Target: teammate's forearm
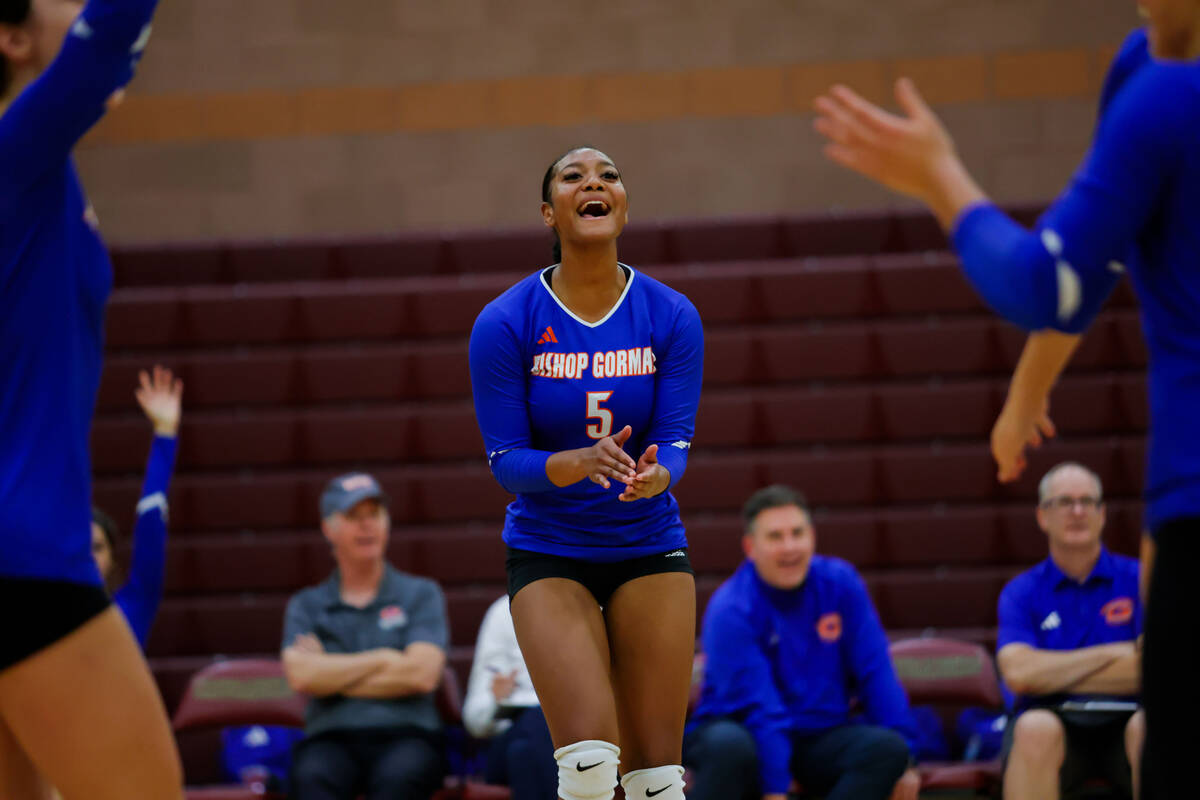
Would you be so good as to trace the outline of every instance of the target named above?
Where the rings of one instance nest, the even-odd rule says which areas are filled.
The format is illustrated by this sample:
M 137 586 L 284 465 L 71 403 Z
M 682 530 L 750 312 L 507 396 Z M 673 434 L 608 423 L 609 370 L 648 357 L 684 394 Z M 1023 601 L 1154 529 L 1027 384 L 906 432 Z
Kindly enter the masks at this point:
M 1101 645 L 1066 651 L 1058 651 L 1037 649 L 1024 645 L 1008 645 L 999 652 L 997 661 L 1003 678 L 1013 692 L 1024 695 L 1038 695 L 1051 694 L 1064 691 L 1107 666 L 1122 655 L 1125 649 L 1124 645 Z
M 988 200 L 987 196 L 978 185 L 957 156 L 951 153 L 949 157 L 937 164 L 930 174 L 931 184 L 923 199 L 946 232 L 951 232 L 958 217 L 971 206 Z
M 1012 377 L 1005 404 L 1027 414 L 1039 414 L 1051 390 L 1080 343 L 1082 336 L 1049 330 L 1030 333 Z

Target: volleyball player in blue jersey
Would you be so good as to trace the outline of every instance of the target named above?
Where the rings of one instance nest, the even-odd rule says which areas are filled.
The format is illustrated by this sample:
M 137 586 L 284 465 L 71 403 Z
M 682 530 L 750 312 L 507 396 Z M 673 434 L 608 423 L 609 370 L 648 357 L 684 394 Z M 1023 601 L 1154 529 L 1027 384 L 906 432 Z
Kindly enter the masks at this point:
M 1142 782 L 1144 798 L 1179 797 L 1194 793 L 1189 730 L 1200 707 L 1200 687 L 1191 675 L 1190 636 L 1200 605 L 1188 584 L 1200 556 L 1200 340 L 1200 82 L 1200 0 L 1141 0 L 1152 60 L 1137 68 L 1109 99 L 1090 152 L 1072 182 L 1031 232 L 1023 230 L 992 205 L 961 164 L 948 134 L 908 80 L 899 82 L 896 93 L 904 115 L 886 113 L 840 85 L 818 100 L 817 129 L 830 140 L 825 152 L 831 159 L 897 190 L 925 201 L 953 239 L 967 276 L 995 311 L 1028 329 L 1080 333 L 1095 316 L 1118 276 L 1127 270 L 1137 289 L 1150 359 L 1148 379 L 1151 420 L 1145 487 L 1146 523 L 1157 549 L 1146 622 L 1143 680 L 1147 733 Z M 1048 386 L 1069 355 L 1071 339 L 1046 339 L 1045 350 L 1026 352 L 1023 366 L 1032 383 Z
M 5 620 L 0 647 L 0 797 L 40 797 L 48 792 L 43 777 L 58 788 L 65 799 L 181 798 L 180 766 L 161 699 L 131 631 L 104 591 L 91 553 L 88 436 L 100 371 L 104 305 L 112 283 L 111 267 L 71 161 L 70 150 L 127 82 L 148 35 L 155 0 L 0 0 L 0 606 Z
M 477 318 L 470 341 L 470 365 L 476 413 L 494 476 L 517 499 L 508 506 L 504 527 L 511 609 L 517 636 L 554 740 L 562 800 L 612 799 L 619 769 L 626 797 L 683 800 L 681 746 L 695 636 L 695 588 L 677 503 L 668 491 L 683 475 L 691 442 L 702 374 L 703 335 L 697 310 L 683 295 L 617 261 L 617 239 L 627 219 L 627 195 L 616 165 L 602 152 L 586 147 L 571 150 L 552 164 L 543 179 L 541 212 L 561 248 L 559 262 L 524 279 L 489 304 Z

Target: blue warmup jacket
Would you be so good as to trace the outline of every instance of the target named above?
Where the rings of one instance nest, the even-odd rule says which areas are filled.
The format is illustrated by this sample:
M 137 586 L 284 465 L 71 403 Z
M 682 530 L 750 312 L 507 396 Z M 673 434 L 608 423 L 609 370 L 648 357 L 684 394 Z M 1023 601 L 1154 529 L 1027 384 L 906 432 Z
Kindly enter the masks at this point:
M 791 736 L 815 733 L 851 722 L 850 700 L 857 697 L 867 722 L 893 729 L 905 737 L 914 753 L 918 729 L 889 655 L 887 637 L 861 578 L 851 565 L 840 559 L 816 555 L 803 585 L 792 591 L 777 590 L 763 582 L 748 560 L 714 593 L 703 618 L 702 639 L 706 662 L 702 693 L 690 727 L 714 718 L 731 718 L 745 725 L 756 742 L 764 793 L 784 793 L 790 783 Z

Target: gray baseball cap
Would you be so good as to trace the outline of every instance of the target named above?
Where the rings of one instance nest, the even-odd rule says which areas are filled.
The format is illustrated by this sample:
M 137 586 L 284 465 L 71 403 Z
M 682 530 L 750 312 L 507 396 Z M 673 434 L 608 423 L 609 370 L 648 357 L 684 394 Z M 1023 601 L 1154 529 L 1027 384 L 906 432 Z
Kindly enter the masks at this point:
M 367 499 L 377 499 L 387 507 L 389 499 L 376 479 L 367 473 L 353 472 L 336 477 L 327 484 L 320 498 L 320 514 L 323 519 L 335 513 L 347 511 L 360 501 Z

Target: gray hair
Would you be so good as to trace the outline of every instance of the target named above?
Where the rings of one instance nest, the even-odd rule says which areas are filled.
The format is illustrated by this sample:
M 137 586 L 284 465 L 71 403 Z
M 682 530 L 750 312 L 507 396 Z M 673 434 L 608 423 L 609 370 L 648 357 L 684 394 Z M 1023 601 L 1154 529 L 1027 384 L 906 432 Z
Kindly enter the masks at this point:
M 1047 471 L 1039 483 L 1038 490 L 1038 498 L 1039 504 L 1046 502 L 1049 498 L 1051 481 L 1062 471 L 1071 468 L 1081 470 L 1096 483 L 1098 494 L 1097 500 L 1103 499 L 1103 488 L 1101 479 L 1096 473 L 1077 462 L 1070 461 L 1057 464 Z

